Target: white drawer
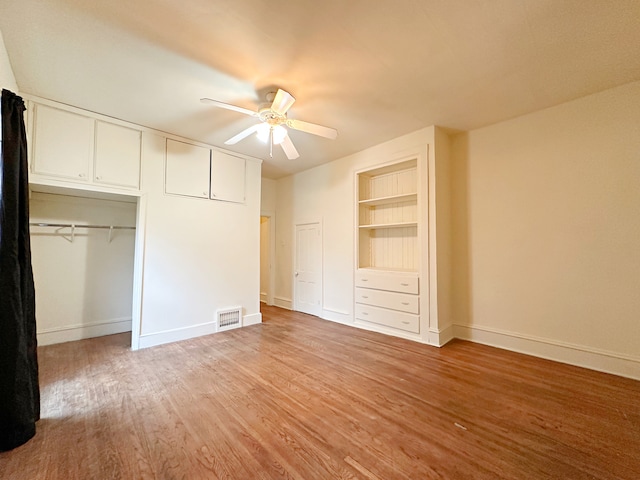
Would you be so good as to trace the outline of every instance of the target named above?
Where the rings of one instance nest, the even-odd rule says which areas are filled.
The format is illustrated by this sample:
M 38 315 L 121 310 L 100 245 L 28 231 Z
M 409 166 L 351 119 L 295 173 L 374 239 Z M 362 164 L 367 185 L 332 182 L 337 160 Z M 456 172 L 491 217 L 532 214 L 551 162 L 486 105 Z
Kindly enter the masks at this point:
M 419 313 L 419 296 L 415 295 L 393 292 L 363 288 L 355 288 L 355 299 L 356 303 L 366 304 L 417 314 Z
M 355 286 L 361 287 L 405 293 L 415 294 L 419 293 L 418 277 L 415 275 L 381 272 L 374 272 L 363 270 L 356 271 Z
M 357 303 L 355 306 L 355 315 L 356 319 L 378 324 L 414 333 L 419 333 L 419 316 L 407 313 L 391 310 L 376 307 Z

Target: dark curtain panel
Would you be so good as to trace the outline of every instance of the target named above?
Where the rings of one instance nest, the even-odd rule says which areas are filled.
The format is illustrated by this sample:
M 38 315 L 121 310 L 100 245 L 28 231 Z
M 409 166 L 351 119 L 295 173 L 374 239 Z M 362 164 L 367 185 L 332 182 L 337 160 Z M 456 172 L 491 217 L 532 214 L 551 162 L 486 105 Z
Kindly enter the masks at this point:
M 22 98 L 7 90 L 3 90 L 1 101 L 2 127 L 2 155 L 0 159 L 0 366 L 0 451 L 10 450 L 26 442 L 35 435 L 35 424 L 40 415 L 35 312 L 35 298 L 31 259 L 29 224 L 27 146 L 24 122 L 24 103 Z

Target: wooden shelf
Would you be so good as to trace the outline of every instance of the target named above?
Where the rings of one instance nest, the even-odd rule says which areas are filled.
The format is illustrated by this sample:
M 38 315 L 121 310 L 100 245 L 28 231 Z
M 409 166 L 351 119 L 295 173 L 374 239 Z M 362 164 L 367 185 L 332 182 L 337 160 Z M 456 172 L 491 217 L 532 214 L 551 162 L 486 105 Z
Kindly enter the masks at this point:
M 359 229 L 379 229 L 392 228 L 413 227 L 417 227 L 417 222 L 400 222 L 396 223 L 375 224 L 369 225 L 359 225 Z
M 403 194 L 371 199 L 360 200 L 358 204 L 365 206 L 373 206 L 389 204 L 404 202 L 413 201 L 417 201 L 417 193 L 413 193 L 409 194 Z

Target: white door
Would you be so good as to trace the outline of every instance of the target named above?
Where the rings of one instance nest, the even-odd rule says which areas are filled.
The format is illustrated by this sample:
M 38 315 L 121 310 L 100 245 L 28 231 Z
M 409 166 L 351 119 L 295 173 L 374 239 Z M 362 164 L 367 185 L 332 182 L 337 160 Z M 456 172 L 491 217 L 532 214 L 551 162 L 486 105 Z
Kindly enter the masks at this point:
M 296 224 L 296 250 L 294 280 L 295 301 L 294 309 L 309 314 L 320 316 L 321 312 L 322 280 L 322 240 L 321 227 L 319 223 Z

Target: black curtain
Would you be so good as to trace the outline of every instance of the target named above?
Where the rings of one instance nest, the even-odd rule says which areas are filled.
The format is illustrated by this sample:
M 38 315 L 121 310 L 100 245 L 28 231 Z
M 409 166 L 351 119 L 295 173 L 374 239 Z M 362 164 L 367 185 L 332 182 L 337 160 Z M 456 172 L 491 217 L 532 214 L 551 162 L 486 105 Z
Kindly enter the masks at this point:
M 2 128 L 2 150 L 0 160 L 0 361 L 0 451 L 10 450 L 26 442 L 35 435 L 35 423 L 40 417 L 40 398 L 38 376 L 34 286 L 31 262 L 29 227 L 27 145 L 24 118 L 25 107 L 22 98 L 3 88 L 1 102 Z

